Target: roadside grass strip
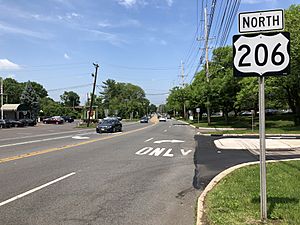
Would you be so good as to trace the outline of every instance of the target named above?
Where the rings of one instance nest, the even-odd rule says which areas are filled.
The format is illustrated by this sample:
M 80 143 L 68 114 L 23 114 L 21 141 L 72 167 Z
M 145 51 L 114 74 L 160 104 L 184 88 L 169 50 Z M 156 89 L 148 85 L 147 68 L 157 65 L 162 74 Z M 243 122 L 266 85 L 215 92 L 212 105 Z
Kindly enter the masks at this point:
M 202 224 L 219 225 L 225 225 L 261 224 L 260 217 L 260 191 L 259 164 L 239 168 L 221 179 L 212 190 L 207 193 L 204 202 L 204 213 L 201 220 Z M 278 162 L 267 163 L 267 207 L 268 217 L 267 224 L 293 225 L 300 224 L 300 160 L 286 160 Z

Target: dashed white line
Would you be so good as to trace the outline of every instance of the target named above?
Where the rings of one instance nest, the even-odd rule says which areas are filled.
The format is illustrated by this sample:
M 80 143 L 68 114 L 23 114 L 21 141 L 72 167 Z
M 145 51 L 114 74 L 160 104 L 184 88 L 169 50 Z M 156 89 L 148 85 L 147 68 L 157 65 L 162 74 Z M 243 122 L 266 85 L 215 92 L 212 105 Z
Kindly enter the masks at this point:
M 164 130 L 164 132 L 167 132 L 167 130 Z
M 148 142 L 154 139 L 155 138 L 150 138 L 146 140 L 143 142 Z
M 76 174 L 77 173 L 73 172 L 71 173 L 66 175 L 49 182 L 45 184 L 30 190 L 18 195 L 7 200 L 0 203 L 0 206 L 2 206 L 9 203 L 26 196 L 32 193 L 42 189 L 48 186 L 60 181 L 69 177 Z

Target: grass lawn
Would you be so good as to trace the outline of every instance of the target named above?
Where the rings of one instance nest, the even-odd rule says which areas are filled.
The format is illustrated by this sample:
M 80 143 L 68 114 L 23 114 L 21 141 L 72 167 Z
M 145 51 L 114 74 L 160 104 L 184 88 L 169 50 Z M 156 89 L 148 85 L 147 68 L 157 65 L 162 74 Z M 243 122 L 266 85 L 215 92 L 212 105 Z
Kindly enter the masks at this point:
M 206 118 L 198 123 L 196 120 L 188 122 L 198 127 L 203 127 L 224 128 L 246 128 L 243 130 L 232 130 L 213 132 L 215 134 L 259 134 L 259 122 L 258 117 L 255 118 L 254 123 L 253 132 L 252 129 L 252 121 L 251 117 L 245 116 L 240 116 L 238 117 L 230 117 L 228 123 L 225 123 L 224 118 L 220 117 L 211 117 L 211 126 L 208 126 Z M 300 126 L 294 126 L 293 115 L 288 114 L 286 115 L 280 115 L 266 116 L 266 134 L 286 134 L 290 133 L 295 134 L 300 134 Z
M 205 214 L 208 225 L 250 225 L 260 224 L 260 192 L 259 165 L 254 165 L 236 170 L 220 181 L 208 194 L 205 200 Z M 267 163 L 267 205 L 268 219 L 267 224 L 272 225 L 299 225 L 300 223 L 300 161 L 291 161 L 287 162 Z

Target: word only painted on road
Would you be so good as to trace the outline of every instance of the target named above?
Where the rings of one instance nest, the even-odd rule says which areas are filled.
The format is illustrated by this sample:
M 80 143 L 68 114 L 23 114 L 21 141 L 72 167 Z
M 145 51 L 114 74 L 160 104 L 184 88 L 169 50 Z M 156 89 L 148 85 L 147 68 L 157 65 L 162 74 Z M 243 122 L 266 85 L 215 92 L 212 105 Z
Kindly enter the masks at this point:
M 156 156 L 160 156 L 160 155 L 164 157 L 174 157 L 174 153 L 172 148 L 167 148 L 169 149 L 163 148 L 157 148 L 149 147 L 145 147 L 134 153 L 137 155 L 143 155 Z M 184 156 L 185 156 L 192 152 L 192 150 L 189 150 L 185 151 L 184 149 L 180 149 L 181 154 Z

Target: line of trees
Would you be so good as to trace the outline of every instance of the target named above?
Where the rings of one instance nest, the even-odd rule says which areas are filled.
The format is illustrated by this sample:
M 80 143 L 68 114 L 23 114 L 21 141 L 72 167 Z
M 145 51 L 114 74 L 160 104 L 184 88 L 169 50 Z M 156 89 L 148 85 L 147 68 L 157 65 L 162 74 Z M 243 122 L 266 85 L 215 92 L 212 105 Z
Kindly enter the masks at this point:
M 210 83 L 207 82 L 204 68 L 196 75 L 192 83 L 182 88 L 176 87 L 170 90 L 170 94 L 167 99 L 166 106 L 170 114 L 177 112 L 183 116 L 184 104 L 189 109 L 195 111 L 196 108 L 200 108 L 200 116 L 206 111 L 208 95 L 210 100 L 209 104 L 213 111 L 217 112 L 222 111 L 226 122 L 228 119 L 228 113 L 232 111 L 236 114 L 243 110 L 258 110 L 258 79 L 254 77 L 240 78 L 233 77 L 232 64 L 233 60 L 232 55 L 232 46 L 227 46 L 214 49 L 211 60 L 209 63 L 209 69 Z M 295 125 L 300 125 L 300 29 L 294 24 L 300 24 L 300 5 L 292 5 L 289 9 L 285 11 L 285 30 L 290 32 L 291 38 L 291 72 L 289 76 L 275 77 L 267 77 L 265 86 L 266 102 L 266 108 L 279 109 L 291 109 L 295 116 Z
M 41 84 L 32 81 L 24 82 L 19 82 L 12 78 L 7 78 L 3 80 L 5 97 L 4 98 L 4 104 L 17 104 L 21 103 L 27 105 L 31 112 L 31 114 L 35 119 L 38 115 L 43 116 L 66 115 L 73 116 L 78 118 L 81 114 L 81 110 L 74 110 L 80 103 L 80 97 L 75 91 L 64 91 L 62 95 L 60 95 L 60 102 L 55 101 L 48 96 L 48 92 L 46 90 Z M 126 118 L 138 118 L 152 112 L 156 112 L 156 106 L 150 103 L 148 99 L 145 96 L 144 90 L 139 86 L 128 83 L 119 83 L 114 80 L 109 79 L 104 81 L 102 86 L 103 90 L 98 96 L 95 96 L 94 106 L 98 106 L 98 117 L 101 118 L 105 117 L 105 110 L 109 111 L 109 115 L 117 115 Z M 89 101 L 85 103 L 89 107 Z
M 48 92 L 42 85 L 38 83 L 33 81 L 23 82 L 19 82 L 12 78 L 7 78 L 3 80 L 4 98 L 4 104 L 18 104 L 20 103 L 28 106 L 29 109 L 33 118 L 37 118 L 38 115 L 44 116 L 64 115 L 68 115 L 78 117 L 80 114 L 72 109 L 80 104 L 80 98 L 78 94 L 72 91 L 65 91 L 60 97 L 62 102 L 57 102 L 48 96 Z
M 150 103 L 150 101 L 146 98 L 144 90 L 140 87 L 136 85 L 129 83 L 125 83 L 117 82 L 111 79 L 107 79 L 109 80 L 104 81 L 102 87 L 103 91 L 99 92 L 99 96 L 96 96 L 95 103 L 94 105 L 97 105 L 100 110 L 100 117 L 104 117 L 105 111 L 106 109 L 109 115 L 117 115 L 124 118 L 138 118 L 151 112 L 156 112 L 156 106 Z

